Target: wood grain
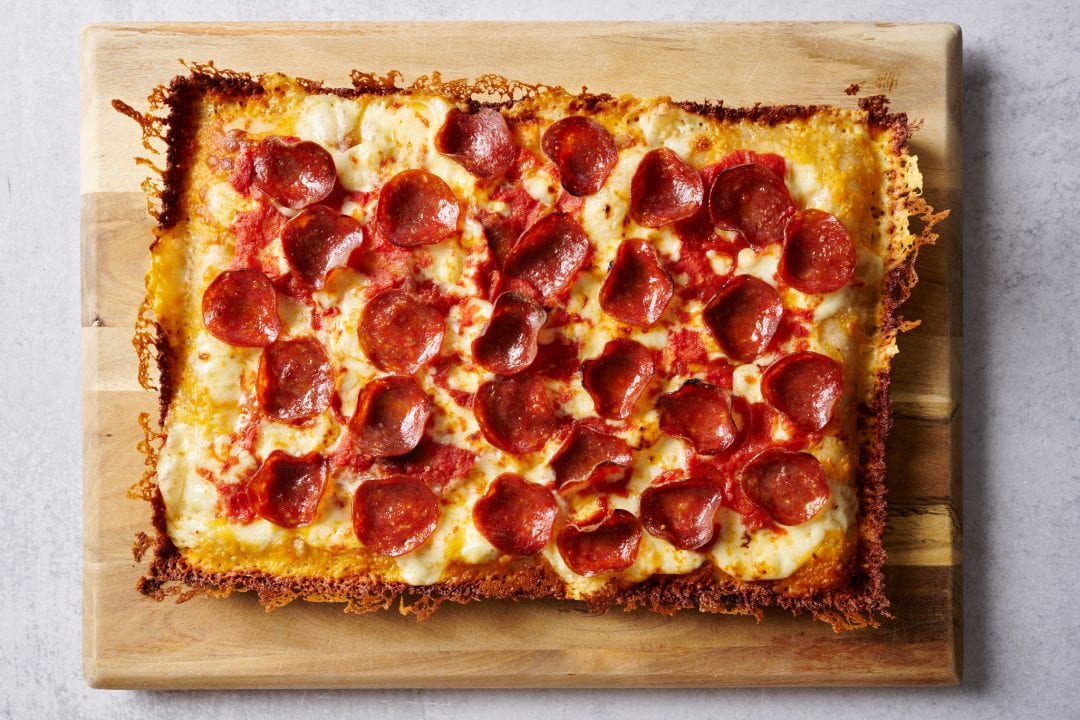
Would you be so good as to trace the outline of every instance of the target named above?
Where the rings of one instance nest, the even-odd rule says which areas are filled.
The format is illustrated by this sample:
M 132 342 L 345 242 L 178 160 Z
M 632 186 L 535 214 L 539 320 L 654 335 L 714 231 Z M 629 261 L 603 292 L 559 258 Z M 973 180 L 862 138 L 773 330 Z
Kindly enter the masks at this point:
M 956 26 L 869 24 L 615 24 L 376 23 L 372 24 L 105 25 L 88 27 L 82 36 L 82 197 L 85 504 L 84 671 L 93 686 L 141 688 L 250 687 L 420 687 L 809 685 L 955 683 L 961 674 L 960 442 L 960 33 Z M 924 250 L 918 266 L 922 281 L 903 312 L 923 324 L 901 339 L 892 385 L 897 417 L 889 448 L 888 590 L 897 619 L 876 629 L 836 635 L 826 625 L 770 611 L 763 622 L 685 612 L 670 618 L 639 612 L 592 617 L 573 604 L 495 602 L 445 607 L 423 624 L 391 612 L 360 617 L 344 615 L 339 606 L 297 603 L 267 615 L 251 596 L 157 604 L 133 590 L 141 571 L 129 551 L 135 534 L 148 526 L 149 508 L 125 495 L 142 473 L 137 414 L 155 409 L 156 398 L 138 387 L 131 334 L 143 290 L 151 223 L 139 185 L 145 174 L 131 159 L 142 152 L 137 126 L 110 108 L 118 97 L 138 107 L 153 87 L 182 71 L 178 58 L 252 72 L 274 70 L 346 85 L 350 68 L 402 71 L 407 80 L 439 69 L 445 77 L 474 77 L 485 72 L 568 87 L 693 99 L 723 99 L 729 105 L 779 102 L 853 105 L 843 88 L 858 82 L 862 94 L 887 93 L 899 109 L 924 122 L 913 141 L 932 206 L 954 210 L 937 246 Z

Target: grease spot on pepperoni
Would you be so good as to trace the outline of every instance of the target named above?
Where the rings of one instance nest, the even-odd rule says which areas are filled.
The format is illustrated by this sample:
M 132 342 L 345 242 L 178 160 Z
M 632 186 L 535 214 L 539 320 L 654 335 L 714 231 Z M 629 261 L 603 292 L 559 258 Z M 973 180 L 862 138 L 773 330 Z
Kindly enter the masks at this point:
M 562 445 L 552 458 L 550 464 L 555 473 L 555 490 L 562 492 L 590 482 L 610 479 L 614 475 L 624 475 L 632 462 L 632 451 L 624 439 L 602 432 L 577 422 Z
M 652 353 L 638 342 L 627 339 L 617 339 L 608 342 L 599 356 L 583 363 L 583 385 L 593 399 L 598 414 L 605 417 L 622 419 L 630 415 L 638 399 L 655 374 L 655 365 Z
M 805 293 L 822 294 L 833 292 L 843 287 L 853 278 L 856 262 L 856 250 L 843 223 L 831 214 L 815 209 L 808 209 L 796 213 L 787 223 L 783 251 L 778 269 L 781 276 L 788 285 Z
M 703 312 L 704 320 L 725 353 L 731 357 L 744 362 L 751 362 L 763 353 L 775 335 L 784 311 L 784 306 L 776 290 L 769 284 L 751 275 L 740 275 L 732 279 L 706 306 Z
M 433 402 L 412 378 L 398 376 L 387 376 L 370 381 L 360 390 L 356 410 L 349 425 L 358 454 L 370 457 L 383 457 L 403 455 L 414 449 L 419 443 L 433 408 Z
M 574 219 L 563 213 L 552 213 L 542 218 L 525 231 L 505 257 L 504 268 L 508 274 L 527 282 L 539 292 L 543 301 L 547 302 L 566 289 L 586 262 L 591 246 L 588 236 Z
M 843 392 L 843 370 L 836 361 L 826 356 L 812 352 L 799 352 L 782 358 L 770 365 L 763 375 L 761 383 L 763 397 L 771 405 L 786 415 L 798 428 L 807 432 L 815 432 L 824 428 L 830 420 Z
M 250 491 L 254 498 L 255 509 L 262 518 L 282 527 L 293 528 L 309 524 L 313 521 L 326 486 L 327 476 L 326 460 L 316 452 L 300 457 L 295 457 L 276 449 L 270 454 L 250 481 Z
M 515 556 L 528 556 L 540 551 L 550 542 L 554 524 L 558 514 L 558 505 L 551 491 L 544 487 L 529 482 L 519 475 L 511 473 L 504 473 L 495 478 L 485 494 L 473 508 L 473 520 L 478 530 L 496 549 L 505 554 Z
M 437 494 L 442 494 L 458 480 L 467 476 L 475 464 L 476 455 L 468 450 L 451 445 L 440 443 L 425 437 L 421 441 L 416 448 L 404 455 L 382 459 L 379 465 L 390 474 L 417 476 Z
M 703 205 L 704 187 L 701 175 L 687 164 L 674 152 L 667 148 L 658 148 L 647 153 L 640 162 L 631 182 L 630 199 L 630 214 L 641 226 L 656 228 L 694 216 Z
M 324 286 L 327 274 L 333 269 L 345 265 L 353 251 L 363 243 L 363 228 L 354 218 L 340 213 L 324 205 L 315 205 L 305 209 L 298 215 L 287 222 L 281 232 L 283 252 L 285 259 L 296 275 L 307 285 L 317 291 Z
M 329 358 L 321 343 L 315 337 L 303 337 L 294 339 L 275 341 L 263 351 L 258 372 L 256 386 L 258 402 L 265 413 L 272 419 L 288 423 L 302 423 L 328 409 L 334 388 L 333 373 Z
M 735 440 L 736 430 L 731 413 L 731 397 L 725 390 L 710 383 L 692 379 L 684 383 L 677 391 L 662 395 L 656 403 L 660 418 L 659 424 L 662 431 L 690 442 L 696 452 L 705 455 L 713 455 L 728 449 Z
M 555 164 L 559 171 L 561 183 L 570 195 L 581 196 L 593 194 L 601 188 L 618 160 L 617 146 L 610 132 L 595 120 L 581 116 L 570 116 L 555 122 L 544 132 L 541 143 L 542 150 Z
M 812 519 L 825 508 L 831 493 L 822 465 L 814 456 L 804 452 L 795 452 L 771 448 L 754 457 L 740 473 L 741 484 L 748 497 L 778 524 L 790 526 L 799 525 Z
M 354 531 L 358 539 L 367 547 L 380 554 L 392 557 L 404 555 L 418 548 L 435 532 L 440 516 L 438 498 L 420 479 L 410 476 L 399 475 L 367 480 L 358 485 L 354 498 L 352 519 Z
M 599 292 L 599 303 L 606 313 L 624 324 L 643 328 L 651 326 L 660 319 L 674 292 L 674 283 L 658 257 L 654 248 L 645 240 L 631 239 L 621 243 L 608 275 Z
M 449 112 L 435 139 L 436 147 L 440 153 L 450 156 L 472 174 L 482 178 L 494 178 L 504 175 L 514 164 L 518 150 L 505 119 L 499 111 L 489 108 L 483 108 L 473 113 L 465 113 L 453 107 Z
M 376 209 L 374 222 L 377 229 L 387 240 L 399 246 L 412 247 L 436 243 L 457 232 L 460 208 L 452 189 L 439 177 L 424 170 L 413 169 L 400 172 L 384 185 L 380 193 Z
M 365 353 L 374 364 L 385 371 L 401 374 L 412 374 L 438 354 L 445 334 L 445 323 L 443 314 L 406 291 L 399 289 L 387 289 L 372 297 L 363 308 L 358 325 L 358 339 Z
M 543 380 L 533 375 L 515 375 L 497 378 L 480 386 L 474 400 L 474 410 L 478 424 L 485 438 L 494 446 L 514 455 L 520 455 L 541 449 L 558 428 L 560 422 L 550 404 Z
M 676 547 L 687 550 L 697 550 L 709 544 L 713 538 L 715 530 L 714 517 L 722 502 L 722 492 L 720 487 L 706 479 L 692 478 L 650 486 L 643 491 L 640 502 L 641 519 L 644 526 L 651 534 L 667 541 Z
M 537 337 L 547 318 L 547 314 L 541 306 L 531 299 L 518 293 L 506 292 L 496 297 L 491 319 L 483 334 L 474 341 L 472 347 L 474 359 L 482 366 L 500 375 L 509 375 L 522 371 L 534 361 L 538 353 Z
M 585 528 L 574 525 L 567 525 L 558 534 L 556 544 L 560 554 L 570 569 L 579 575 L 592 576 L 624 570 L 632 565 L 636 559 L 642 538 L 642 526 L 638 519 L 629 511 L 618 509 L 596 526 Z
M 260 142 L 253 152 L 253 182 L 256 187 L 290 209 L 298 209 L 325 199 L 333 190 L 338 176 L 332 155 L 317 143 L 274 136 L 269 136 Z
M 269 278 L 259 270 L 245 268 L 221 272 L 209 285 L 202 298 L 202 310 L 204 323 L 208 331 L 215 337 L 234 346 L 249 347 L 260 347 L 268 345 L 276 339 L 281 329 L 281 321 L 278 313 L 276 292 Z
M 749 244 L 759 250 L 770 244 L 782 241 L 784 228 L 788 219 L 796 210 L 783 179 L 761 165 L 751 163 L 733 167 L 719 174 L 713 182 L 709 195 L 710 218 L 723 229 L 739 231 Z

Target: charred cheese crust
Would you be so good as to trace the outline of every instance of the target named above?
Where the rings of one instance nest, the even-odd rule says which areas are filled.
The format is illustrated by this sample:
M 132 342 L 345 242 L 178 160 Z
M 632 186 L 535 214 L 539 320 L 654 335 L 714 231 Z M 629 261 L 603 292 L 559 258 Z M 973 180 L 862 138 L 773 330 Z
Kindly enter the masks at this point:
M 400 597 L 419 598 L 412 611 L 423 614 L 444 600 L 527 597 L 578 598 L 597 610 L 619 605 L 669 612 L 692 606 L 712 612 L 755 613 L 770 605 L 813 614 L 842 628 L 873 624 L 888 611 L 882 583 L 884 511 L 884 439 L 890 425 L 889 368 L 901 322 L 897 310 L 915 281 L 912 265 L 919 246 L 934 239 L 929 224 L 918 237 L 908 231 L 909 215 L 930 216 L 918 194 L 922 180 L 906 146 L 910 127 L 904 115 L 890 115 L 882 98 L 865 99 L 858 110 L 793 106 L 741 110 L 656 99 L 570 94 L 486 79 L 484 91 L 501 90 L 508 99 L 500 104 L 521 145 L 538 153 L 543 128 L 565 114 L 590 114 L 606 125 L 619 142 L 620 160 L 603 189 L 583 202 L 582 223 L 598 250 L 575 287 L 571 298 L 594 297 L 620 237 L 648 237 L 667 261 L 678 255 L 678 242 L 671 230 L 642 230 L 626 217 L 629 179 L 647 148 L 667 145 L 698 169 L 737 149 L 779 153 L 789 161 L 786 180 L 798 207 L 822 208 L 842 218 L 858 248 L 857 278 L 863 283 L 820 298 L 784 289 L 785 304 L 811 313 L 810 348 L 843 362 L 847 387 L 838 430 L 810 449 L 827 468 L 832 494 L 828 510 L 803 527 L 747 532 L 735 512 L 723 509 L 722 536 L 707 554 L 679 550 L 646 533 L 636 565 L 614 576 L 582 578 L 568 569 L 552 546 L 531 559 L 502 558 L 472 526 L 468 511 L 494 475 L 511 469 L 538 483 L 548 480 L 546 462 L 559 442 L 521 460 L 492 450 L 423 369 L 418 379 L 440 407 L 433 430 L 437 438 L 481 451 L 477 469 L 445 499 L 441 526 L 425 545 L 402 559 L 368 552 L 351 533 L 349 500 L 358 478 L 331 483 L 315 524 L 289 531 L 261 520 L 242 526 L 220 516 L 217 490 L 199 471 L 213 470 L 217 482 L 235 482 L 277 447 L 295 453 L 333 450 L 341 432 L 329 415 L 300 430 L 263 421 L 254 453 L 237 452 L 234 445 L 260 351 L 229 347 L 204 331 L 198 303 L 206 286 L 228 263 L 233 241 L 228 226 L 250 203 L 227 184 L 227 173 L 213 164 L 214 148 L 226 130 L 239 127 L 254 136 L 293 135 L 318 142 L 331 151 L 346 189 L 364 193 L 405 167 L 422 166 L 447 180 L 466 207 L 487 202 L 470 174 L 429 145 L 449 108 L 475 106 L 472 87 L 434 82 L 401 90 L 359 75 L 354 90 L 330 90 L 276 76 L 257 78 L 202 69 L 175 79 L 161 98 L 167 109 L 168 160 L 147 288 L 156 337 L 137 339 L 137 346 L 158 350 L 163 447 L 152 451 L 156 473 L 147 493 L 154 509 L 155 556 L 139 589 L 159 599 L 170 593 L 256 591 L 269 608 L 296 599 L 346 602 L 352 611 L 383 607 Z M 337 272 L 315 301 L 342 308 L 338 321 L 316 334 L 335 358 L 343 413 L 350 414 L 360 385 L 377 374 L 354 345 L 360 273 Z M 647 412 L 634 417 L 631 445 L 643 446 L 632 474 L 630 496 L 614 505 L 636 511 L 636 495 L 661 470 L 686 468 L 682 442 L 661 436 Z M 466 219 L 460 242 L 465 255 L 429 247 L 431 279 L 471 295 L 469 264 L 486 251 L 480 227 Z M 667 330 L 630 331 L 582 306 L 582 323 L 563 330 L 582 343 L 582 359 L 597 355 L 608 338 L 628 335 L 648 346 L 663 347 Z M 490 302 L 465 300 L 475 305 L 470 326 L 449 317 L 447 344 L 467 348 L 490 312 Z M 725 260 L 768 281 L 776 269 L 778 247 Z M 539 167 L 523 181 L 533 199 L 553 206 L 559 183 Z M 760 400 L 759 366 L 736 369 L 735 393 Z M 311 327 L 305 308 L 285 302 L 282 311 L 286 337 Z M 592 413 L 577 379 L 575 395 L 563 411 L 575 417 Z M 472 392 L 485 377 L 479 369 L 450 378 L 457 388 Z M 428 130 L 411 139 L 400 126 L 402 108 Z M 374 199 L 347 208 L 362 223 L 371 213 Z M 701 334 L 711 355 L 720 352 L 708 333 Z M 686 378 L 670 378 L 661 392 L 675 388 Z

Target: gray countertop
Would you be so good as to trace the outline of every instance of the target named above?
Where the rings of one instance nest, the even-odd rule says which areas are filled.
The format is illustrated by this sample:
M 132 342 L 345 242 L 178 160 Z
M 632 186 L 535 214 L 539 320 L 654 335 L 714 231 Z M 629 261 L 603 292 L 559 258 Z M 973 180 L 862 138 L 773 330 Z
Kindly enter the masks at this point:
M 849 10 L 836 0 L 820 4 L 728 2 L 716 7 L 701 1 L 631 2 L 502 2 L 490 4 L 403 0 L 378 6 L 289 0 L 218 0 L 181 5 L 135 1 L 70 3 L 18 0 L 1 3 L 4 29 L 0 52 L 6 87 L 0 105 L 0 308 L 0 426 L 2 509 L 0 513 L 0 594 L 9 610 L 0 626 L 0 717 L 201 717 L 507 717 L 744 716 L 755 717 L 1076 717 L 1080 710 L 1080 614 L 1074 596 L 1080 575 L 1080 346 L 1080 243 L 1076 239 L 1080 176 L 1075 119 L 1080 93 L 1079 11 L 1074 3 L 860 2 Z M 241 692 L 151 693 L 90 690 L 81 674 L 81 403 L 79 346 L 78 31 L 89 22 L 135 20 L 299 20 L 366 19 L 948 20 L 961 24 L 964 34 L 964 511 L 966 676 L 955 688 L 823 690 Z

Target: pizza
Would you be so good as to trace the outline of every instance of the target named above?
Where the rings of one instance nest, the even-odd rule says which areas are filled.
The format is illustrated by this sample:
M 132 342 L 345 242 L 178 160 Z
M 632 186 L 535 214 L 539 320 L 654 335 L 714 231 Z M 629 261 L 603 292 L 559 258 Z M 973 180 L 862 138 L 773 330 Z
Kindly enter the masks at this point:
M 861 99 L 857 107 L 783 106 L 735 109 L 713 104 L 563 91 L 486 77 L 474 84 L 354 73 L 354 88 L 336 89 L 275 74 L 255 77 L 198 66 L 152 96 L 158 115 L 116 104 L 167 145 L 144 309 L 136 338 L 147 386 L 157 369 L 161 424 L 148 427 L 148 474 L 138 489 L 152 505 L 154 535 L 143 534 L 136 550 L 154 549 L 139 590 L 153 598 L 254 590 L 270 609 L 297 598 L 345 603 L 352 612 L 390 607 L 424 616 L 446 601 L 546 598 L 585 602 L 588 607 L 755 614 L 772 605 L 846 627 L 873 625 L 889 613 L 883 586 L 884 442 L 890 423 L 888 376 L 918 247 L 933 239 L 932 222 L 914 234 L 909 217 L 933 218 L 920 196 L 921 178 L 907 144 L 912 125 L 879 97 Z

